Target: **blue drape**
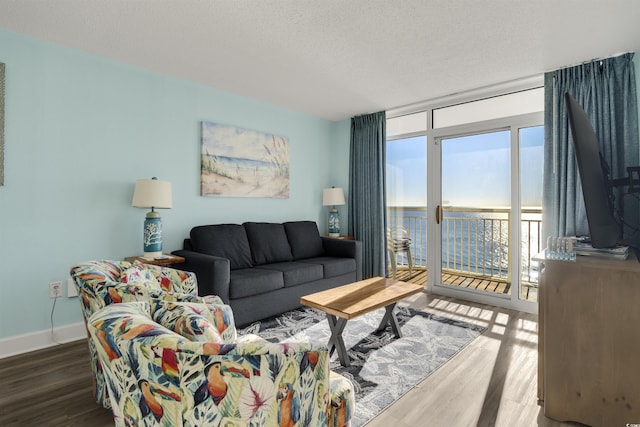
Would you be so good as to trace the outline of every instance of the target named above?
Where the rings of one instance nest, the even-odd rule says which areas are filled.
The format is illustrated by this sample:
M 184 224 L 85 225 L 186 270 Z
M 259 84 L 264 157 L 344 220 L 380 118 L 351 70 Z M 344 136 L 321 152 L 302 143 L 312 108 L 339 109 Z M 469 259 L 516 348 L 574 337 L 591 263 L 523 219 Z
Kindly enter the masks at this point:
M 640 165 L 637 98 L 633 57 L 632 53 L 559 70 L 545 74 L 545 131 L 544 154 L 543 215 L 544 236 L 588 235 L 589 231 L 568 119 L 564 96 L 567 91 L 579 102 L 590 117 L 599 140 L 601 153 L 611 168 L 611 179 L 627 176 L 626 167 Z M 632 229 L 638 227 L 640 212 L 637 198 L 625 196 L 622 189 L 615 189 L 616 202 L 624 197 L 625 238 L 635 240 Z
M 378 276 L 386 277 L 386 204 L 385 181 L 386 143 L 386 116 L 385 111 L 351 118 L 350 168 L 348 214 L 349 234 L 362 241 L 363 253 L 363 278 Z

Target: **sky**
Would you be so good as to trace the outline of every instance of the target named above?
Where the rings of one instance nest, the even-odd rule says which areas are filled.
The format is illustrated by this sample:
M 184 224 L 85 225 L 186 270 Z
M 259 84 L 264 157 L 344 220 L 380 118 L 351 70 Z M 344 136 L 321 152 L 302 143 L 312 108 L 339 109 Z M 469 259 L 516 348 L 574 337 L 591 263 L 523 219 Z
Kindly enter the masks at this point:
M 269 152 L 264 147 L 271 147 L 274 140 L 274 135 L 264 133 L 211 122 L 202 121 L 202 152 L 233 158 L 254 160 L 265 162 L 270 162 Z M 285 149 L 288 150 L 288 139 L 284 137 L 275 136 L 280 141 L 284 141 Z
M 442 155 L 442 192 L 443 204 L 453 206 L 509 206 L 510 184 L 509 131 L 497 132 L 443 140 L 441 149 Z M 389 206 L 425 206 L 427 182 L 426 177 L 426 137 L 422 136 L 387 142 L 387 197 Z M 521 197 L 523 206 L 541 206 L 542 190 L 543 152 L 543 126 L 521 129 Z

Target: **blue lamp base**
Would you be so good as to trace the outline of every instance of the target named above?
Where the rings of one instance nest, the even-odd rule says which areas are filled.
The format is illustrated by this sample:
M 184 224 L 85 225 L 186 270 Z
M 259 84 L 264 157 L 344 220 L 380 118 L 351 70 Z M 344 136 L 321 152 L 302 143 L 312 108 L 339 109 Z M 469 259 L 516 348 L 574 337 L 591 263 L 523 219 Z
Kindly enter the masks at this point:
M 147 213 L 144 223 L 143 244 L 144 258 L 156 258 L 162 256 L 162 222 L 159 213 L 152 211 Z
M 329 237 L 340 237 L 340 222 L 339 215 L 338 211 L 335 206 L 330 210 L 328 219 L 329 227 Z

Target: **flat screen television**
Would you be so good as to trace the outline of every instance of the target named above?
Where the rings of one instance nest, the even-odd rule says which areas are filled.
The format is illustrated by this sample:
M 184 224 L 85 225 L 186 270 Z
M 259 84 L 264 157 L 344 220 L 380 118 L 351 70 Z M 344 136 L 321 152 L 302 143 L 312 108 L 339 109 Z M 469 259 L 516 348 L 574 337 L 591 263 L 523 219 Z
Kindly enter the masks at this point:
M 594 248 L 605 248 L 614 247 L 622 238 L 622 230 L 621 219 L 617 217 L 615 213 L 613 188 L 609 174 L 609 169 L 599 150 L 599 142 L 588 116 L 581 105 L 567 92 L 565 98 L 581 184 L 590 236 L 591 244 Z

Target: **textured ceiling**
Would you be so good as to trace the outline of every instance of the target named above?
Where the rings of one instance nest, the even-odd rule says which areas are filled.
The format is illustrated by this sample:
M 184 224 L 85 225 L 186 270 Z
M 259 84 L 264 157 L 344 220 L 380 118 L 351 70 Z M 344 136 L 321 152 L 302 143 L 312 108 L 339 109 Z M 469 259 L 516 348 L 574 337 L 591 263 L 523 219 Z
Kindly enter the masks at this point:
M 0 27 L 126 63 L 330 120 L 341 120 L 360 114 L 393 108 L 459 92 L 541 74 L 546 71 L 623 52 L 640 50 L 640 0 L 384 0 L 55 0 L 0 0 Z

